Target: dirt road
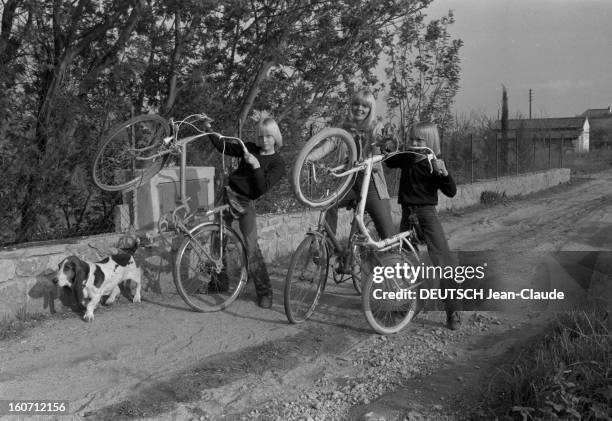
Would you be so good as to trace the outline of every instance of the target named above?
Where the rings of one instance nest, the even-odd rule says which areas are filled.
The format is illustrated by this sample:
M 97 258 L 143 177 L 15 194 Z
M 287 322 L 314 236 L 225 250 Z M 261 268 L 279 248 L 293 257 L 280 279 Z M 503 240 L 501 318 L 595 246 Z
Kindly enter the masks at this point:
M 426 314 L 399 335 L 384 339 L 372 334 L 360 310 L 360 301 L 349 284 L 332 287 L 327 291 L 313 320 L 299 326 L 288 325 L 282 308 L 282 284 L 286 266 L 282 262 L 271 268 L 276 295 L 272 311 L 256 307 L 252 289 L 226 312 L 207 314 L 191 313 L 176 294 L 144 294 L 142 304 L 128 303 L 124 298 L 112 308 L 99 308 L 94 323 L 86 324 L 74 315 L 52 318 L 19 339 L 0 342 L 0 398 L 5 399 L 69 399 L 71 418 L 113 419 L 119 416 L 158 419 L 276 419 L 331 419 L 335 418 L 374 419 L 378 411 L 412 411 L 421 415 L 426 407 L 439 412 L 439 420 L 449 416 L 444 400 L 431 404 L 431 393 L 443 394 L 447 392 L 417 393 L 411 407 L 371 400 L 411 383 L 406 379 L 426 379 L 452 360 L 456 367 L 454 376 L 478 383 L 471 358 L 481 359 L 485 365 L 504 353 L 518 340 L 523 339 L 536 318 L 527 311 L 499 316 L 471 315 L 461 332 L 449 332 L 441 327 L 442 316 L 436 312 Z M 444 215 L 443 222 L 452 250 L 489 250 L 493 257 L 512 265 L 515 278 L 527 282 L 546 269 L 549 279 L 593 279 L 595 268 L 604 265 L 602 256 L 587 253 L 612 250 L 612 172 L 603 172 L 539 195 L 489 208 Z M 594 259 L 586 274 L 577 274 L 578 262 L 565 263 L 550 255 L 550 251 L 580 251 Z M 380 366 L 372 365 L 378 351 L 386 355 L 399 355 L 407 349 L 412 351 L 392 372 L 387 360 Z M 503 346 L 491 347 L 487 339 L 503 334 Z M 524 256 L 521 265 L 509 260 L 508 251 Z M 545 269 L 530 264 L 547 255 Z

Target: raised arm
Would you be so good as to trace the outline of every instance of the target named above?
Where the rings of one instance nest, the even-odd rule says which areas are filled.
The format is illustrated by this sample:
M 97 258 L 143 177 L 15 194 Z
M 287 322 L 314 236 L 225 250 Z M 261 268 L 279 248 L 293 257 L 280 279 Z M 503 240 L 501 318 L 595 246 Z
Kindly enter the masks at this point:
M 211 141 L 214 146 L 220 153 L 224 153 L 226 155 L 242 158 L 244 154 L 244 151 L 241 145 L 234 143 L 229 142 L 225 142 L 217 135 L 209 135 L 208 137 Z
M 390 168 L 405 168 L 416 164 L 417 160 L 415 154 L 410 152 L 399 152 L 392 155 L 385 159 L 384 163 Z
M 281 158 L 271 163 L 266 172 L 260 167 L 254 169 L 255 185 L 254 184 L 255 193 L 258 197 L 266 193 L 285 176 L 285 163 Z
M 308 155 L 307 160 L 315 162 L 321 159 L 326 156 L 333 151 L 338 148 L 338 140 L 334 139 L 327 139 L 322 145 L 315 149 Z
M 403 155 L 399 153 L 389 157 L 384 161 L 385 165 L 389 168 L 399 168 L 403 167 L 406 158 L 401 156 Z
M 437 175 L 438 179 L 438 187 L 441 192 L 448 197 L 455 197 L 457 190 L 456 184 L 449 172 L 445 175 Z

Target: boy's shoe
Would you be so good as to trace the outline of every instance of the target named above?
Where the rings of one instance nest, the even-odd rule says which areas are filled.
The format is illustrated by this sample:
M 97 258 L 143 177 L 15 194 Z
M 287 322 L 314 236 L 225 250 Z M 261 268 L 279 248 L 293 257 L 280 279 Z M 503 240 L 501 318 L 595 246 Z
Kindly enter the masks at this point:
M 258 296 L 257 301 L 259 306 L 266 309 L 270 309 L 272 306 L 272 295 L 270 292 L 269 294 Z
M 448 329 L 453 330 L 457 330 L 460 328 L 461 324 L 461 320 L 460 316 L 458 312 L 454 311 L 455 312 L 447 312 L 447 320 L 446 325 Z

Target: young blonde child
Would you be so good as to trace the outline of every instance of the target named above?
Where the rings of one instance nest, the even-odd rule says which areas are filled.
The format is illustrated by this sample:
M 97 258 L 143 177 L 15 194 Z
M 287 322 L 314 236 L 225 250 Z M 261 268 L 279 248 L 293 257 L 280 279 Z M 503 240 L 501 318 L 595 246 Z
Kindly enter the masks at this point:
M 248 151 L 243 150 L 242 146 L 237 144 L 225 144 L 217 138 L 211 136 L 211 140 L 216 148 L 221 152 L 231 156 L 242 158 L 238 167 L 229 177 L 228 187 L 232 196 L 243 208 L 244 212 L 239 218 L 239 227 L 245 242 L 249 264 L 249 278 L 253 280 L 256 291 L 258 305 L 264 308 L 270 308 L 272 304 L 272 292 L 269 275 L 258 243 L 258 239 L 254 201 L 266 193 L 281 180 L 285 173 L 285 162 L 277 151 L 283 144 L 282 136 L 278 125 L 273 118 L 265 118 L 258 123 L 256 143 L 248 142 L 244 143 Z M 228 287 L 222 283 L 216 284 L 210 283 L 213 288 L 221 289 Z
M 416 216 L 424 236 L 432 263 L 437 266 L 453 266 L 453 261 L 445 235 L 437 214 L 436 206 L 438 202 L 438 190 L 449 197 L 454 197 L 456 193 L 456 185 L 443 160 L 439 159 L 433 161 L 431 168 L 425 156 L 412 153 L 403 153 L 392 156 L 384 162 L 388 167 L 401 169 L 400 183 L 398 195 L 398 202 L 402 208 L 402 217 L 400 225 L 400 231 L 408 230 L 411 214 Z M 419 123 L 411 127 L 408 147 L 418 152 L 418 148 L 427 147 L 433 150 L 437 157 L 440 153 L 440 138 L 437 126 L 433 123 Z M 447 317 L 447 328 L 454 330 L 459 329 L 461 322 L 459 314 L 460 302 L 456 300 L 445 300 L 445 306 Z M 442 279 L 442 288 L 456 288 L 452 280 Z

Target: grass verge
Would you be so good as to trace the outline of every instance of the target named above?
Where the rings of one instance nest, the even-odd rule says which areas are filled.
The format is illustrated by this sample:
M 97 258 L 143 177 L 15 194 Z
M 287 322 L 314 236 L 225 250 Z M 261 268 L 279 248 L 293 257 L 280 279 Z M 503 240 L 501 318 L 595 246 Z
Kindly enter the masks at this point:
M 592 420 L 609 419 L 612 415 L 612 314 L 597 309 L 589 312 L 571 312 L 560 315 L 552 324 L 546 334 L 536 339 L 534 343 L 519 353 L 515 360 L 501 370 L 495 375 L 479 409 L 473 418 L 479 420 L 490 419 L 545 420 L 559 419 L 568 420 Z
M 486 190 L 481 193 L 480 200 L 480 204 L 487 206 L 495 206 L 501 204 L 508 204 L 509 200 L 505 192 L 502 193 L 491 191 Z
M 7 340 L 22 336 L 23 332 L 39 324 L 49 316 L 41 313 L 28 313 L 25 307 L 22 307 L 12 316 L 5 315 L 0 322 L 0 341 Z

